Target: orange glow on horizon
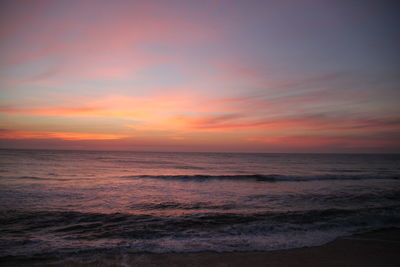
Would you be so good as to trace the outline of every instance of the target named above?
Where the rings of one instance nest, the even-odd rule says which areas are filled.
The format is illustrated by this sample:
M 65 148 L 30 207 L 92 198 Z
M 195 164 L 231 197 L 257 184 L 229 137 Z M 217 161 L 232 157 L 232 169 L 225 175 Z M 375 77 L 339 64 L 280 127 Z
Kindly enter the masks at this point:
M 69 132 L 45 132 L 23 131 L 0 131 L 0 139 L 56 139 L 76 141 L 79 140 L 110 140 L 121 139 L 127 137 L 126 135 L 110 134 L 83 133 Z

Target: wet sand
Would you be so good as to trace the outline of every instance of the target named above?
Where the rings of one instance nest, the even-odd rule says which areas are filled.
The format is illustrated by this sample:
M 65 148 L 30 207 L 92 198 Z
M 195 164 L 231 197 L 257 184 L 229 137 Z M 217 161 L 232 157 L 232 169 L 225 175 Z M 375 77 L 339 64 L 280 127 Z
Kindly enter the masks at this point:
M 400 229 L 396 228 L 369 232 L 340 238 L 323 246 L 296 249 L 261 252 L 235 252 L 219 253 L 213 252 L 191 253 L 181 254 L 177 253 L 163 254 L 153 254 L 149 253 L 141 254 L 107 255 L 80 255 L 77 257 L 68 257 L 68 259 L 54 258 L 19 259 L 11 258 L 6 258 L 0 259 L 0 266 L 97 266 L 162 266 L 175 267 L 188 266 L 192 267 L 201 266 L 272 266 L 276 267 L 287 266 L 360 266 L 366 267 L 371 266 L 378 266 L 382 267 L 389 266 L 400 266 Z

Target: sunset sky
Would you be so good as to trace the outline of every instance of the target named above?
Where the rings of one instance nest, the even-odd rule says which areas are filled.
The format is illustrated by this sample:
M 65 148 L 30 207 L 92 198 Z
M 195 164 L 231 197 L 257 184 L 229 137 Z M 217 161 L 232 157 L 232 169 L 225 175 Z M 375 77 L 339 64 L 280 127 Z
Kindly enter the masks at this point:
M 285 152 L 400 152 L 400 26 L 396 1 L 310 0 L 259 0 L 233 0 L 87 1 L 23 1 L 13 0 L 0 3 L 0 148 L 97 149 L 156 151 Z

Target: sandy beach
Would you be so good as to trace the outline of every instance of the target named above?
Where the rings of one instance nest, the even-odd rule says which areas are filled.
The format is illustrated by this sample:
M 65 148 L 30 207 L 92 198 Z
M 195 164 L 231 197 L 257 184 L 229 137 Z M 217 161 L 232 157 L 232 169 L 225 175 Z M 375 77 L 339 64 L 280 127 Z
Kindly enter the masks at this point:
M 107 254 L 101 255 L 79 255 L 78 257 L 58 258 L 46 258 L 26 259 L 4 258 L 0 260 L 0 266 L 120 266 L 141 266 L 145 267 L 150 266 L 225 266 L 273 266 L 277 267 L 290 266 L 378 266 L 399 266 L 400 262 L 400 229 L 395 228 L 373 231 L 340 238 L 323 246 L 284 250 L 261 252 L 238 252 L 220 253 L 212 252 L 177 254 L 172 253 L 170 254 L 137 254 L 111 255 Z

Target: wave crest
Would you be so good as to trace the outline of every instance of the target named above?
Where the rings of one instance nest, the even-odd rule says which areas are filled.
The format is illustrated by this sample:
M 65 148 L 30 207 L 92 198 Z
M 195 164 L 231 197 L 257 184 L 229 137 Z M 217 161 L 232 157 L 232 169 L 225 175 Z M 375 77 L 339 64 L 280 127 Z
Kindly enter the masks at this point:
M 144 178 L 153 179 L 176 180 L 189 181 L 194 181 L 221 180 L 245 180 L 249 181 L 272 182 L 304 182 L 309 181 L 332 180 L 359 180 L 382 179 L 396 180 L 400 178 L 397 176 L 368 175 L 333 175 L 329 174 L 319 175 L 304 175 L 304 176 L 269 174 L 233 175 L 206 175 L 201 174 L 197 175 L 136 175 L 120 176 L 120 178 L 127 179 L 140 179 Z

